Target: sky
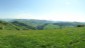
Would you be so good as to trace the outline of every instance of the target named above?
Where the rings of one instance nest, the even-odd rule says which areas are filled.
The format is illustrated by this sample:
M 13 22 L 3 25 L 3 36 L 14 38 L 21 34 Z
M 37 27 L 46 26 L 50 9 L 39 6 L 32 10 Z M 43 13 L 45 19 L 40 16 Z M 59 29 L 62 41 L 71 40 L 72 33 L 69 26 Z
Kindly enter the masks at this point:
M 73 21 L 81 22 L 85 22 L 85 0 L 0 0 L 0 19 L 35 19 L 44 20 L 59 21 L 70 21 L 75 22 Z

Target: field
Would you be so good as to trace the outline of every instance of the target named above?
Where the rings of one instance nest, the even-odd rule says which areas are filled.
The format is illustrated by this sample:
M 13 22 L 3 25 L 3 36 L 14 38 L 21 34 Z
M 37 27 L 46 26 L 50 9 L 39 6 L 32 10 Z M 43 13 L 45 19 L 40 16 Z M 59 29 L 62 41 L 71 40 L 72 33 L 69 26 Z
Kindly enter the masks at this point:
M 75 28 L 71 28 L 59 29 L 45 30 L 0 30 L 0 48 L 85 48 L 85 28 L 81 27 L 77 28 L 79 27 Z

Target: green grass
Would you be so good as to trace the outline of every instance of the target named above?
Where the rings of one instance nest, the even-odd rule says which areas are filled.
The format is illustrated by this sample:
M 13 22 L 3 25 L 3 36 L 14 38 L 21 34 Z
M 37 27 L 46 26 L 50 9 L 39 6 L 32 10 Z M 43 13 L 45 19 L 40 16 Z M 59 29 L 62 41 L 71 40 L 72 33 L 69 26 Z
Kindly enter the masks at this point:
M 14 30 L 0 30 L 0 48 L 85 48 L 85 28 L 66 28 L 64 29 L 47 30 L 18 30 L 20 31 Z
M 49 24 L 48 25 L 44 27 L 44 29 L 48 29 L 48 30 L 52 29 L 56 29 L 61 28 L 57 25 Z

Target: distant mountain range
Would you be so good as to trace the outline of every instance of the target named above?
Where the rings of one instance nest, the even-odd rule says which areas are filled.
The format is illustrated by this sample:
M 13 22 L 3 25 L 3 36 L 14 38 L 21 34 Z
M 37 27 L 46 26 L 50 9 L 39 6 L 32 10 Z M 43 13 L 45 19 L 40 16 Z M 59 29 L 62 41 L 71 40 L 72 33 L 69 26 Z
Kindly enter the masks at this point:
M 65 22 L 61 21 L 53 21 L 41 20 L 27 19 L 1 19 L 0 22 L 0 30 L 4 30 L 2 29 L 7 30 L 38 30 L 51 29 L 59 29 L 60 27 L 64 28 L 65 27 L 76 27 L 78 25 L 85 25 L 85 23 L 83 22 L 67 22 L 63 21 Z

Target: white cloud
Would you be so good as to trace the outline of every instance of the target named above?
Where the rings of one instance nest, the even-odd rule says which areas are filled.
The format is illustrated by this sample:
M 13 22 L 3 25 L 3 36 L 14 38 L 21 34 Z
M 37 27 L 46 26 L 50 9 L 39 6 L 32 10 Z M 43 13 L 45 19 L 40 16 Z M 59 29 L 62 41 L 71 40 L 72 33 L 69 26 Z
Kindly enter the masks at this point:
M 44 14 L 36 15 L 32 14 L 34 15 L 27 13 L 20 13 L 22 14 L 18 14 L 12 18 L 23 19 L 33 19 L 46 20 L 59 21 L 74 21 L 85 22 L 85 15 L 81 14 L 73 13 L 52 13 Z
M 13 17 L 11 18 L 22 19 L 27 19 L 32 17 L 32 15 L 28 13 L 20 13 L 18 14 L 17 14 Z

